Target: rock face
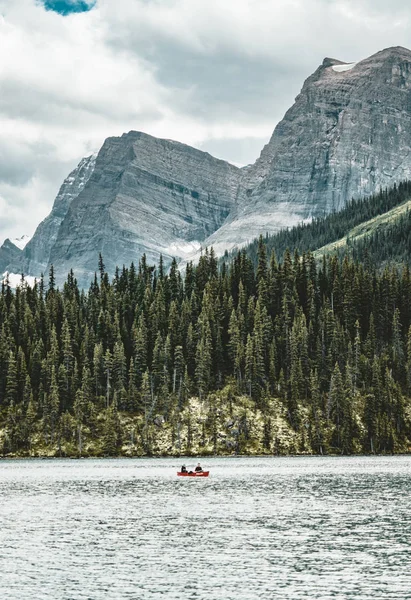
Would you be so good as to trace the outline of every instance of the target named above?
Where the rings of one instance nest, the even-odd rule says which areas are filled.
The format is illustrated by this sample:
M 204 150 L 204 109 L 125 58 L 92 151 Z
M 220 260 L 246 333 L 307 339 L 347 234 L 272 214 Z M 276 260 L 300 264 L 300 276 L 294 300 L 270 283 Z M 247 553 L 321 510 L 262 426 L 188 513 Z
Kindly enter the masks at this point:
M 95 168 L 86 186 L 73 201 L 59 229 L 57 238 L 50 257 L 58 276 L 66 273 L 73 266 L 79 281 L 89 282 L 97 267 L 98 253 L 102 253 L 107 270 L 112 274 L 116 266 L 138 261 L 145 252 L 149 261 L 158 260 L 161 252 L 166 259 L 175 256 L 183 256 L 194 251 L 205 238 L 220 227 L 234 206 L 238 191 L 239 169 L 231 164 L 214 158 L 208 154 L 174 141 L 158 139 L 139 132 L 131 132 L 119 138 L 108 138 L 97 156 Z
M 27 244 L 30 240 L 30 237 L 27 235 L 22 235 L 21 237 L 15 238 L 14 238 L 10 240 L 14 245 L 15 246 L 21 250 L 23 250 Z
M 221 229 L 207 239 L 206 243 L 220 250 L 240 245 L 267 231 L 273 233 L 282 228 L 341 208 L 348 200 L 370 194 L 379 189 L 411 177 L 411 51 L 401 47 L 384 50 L 356 64 L 346 64 L 337 60 L 326 58 L 321 66 L 306 81 L 295 103 L 275 129 L 270 141 L 265 147 L 255 164 L 242 170 L 241 192 L 237 206 Z
M 21 273 L 38 276 L 45 271 L 50 261 L 50 256 L 54 248 L 59 229 L 67 213 L 72 202 L 84 188 L 90 177 L 94 169 L 96 159 L 95 155 L 82 159 L 79 164 L 69 175 L 63 183 L 56 198 L 50 215 L 39 224 L 34 235 L 25 247 L 18 261 L 10 265 L 8 270 L 12 272 Z
M 4 274 L 8 270 L 10 265 L 19 261 L 22 254 L 22 250 L 12 243 L 10 239 L 6 239 L 3 244 L 0 248 L 0 276 Z
M 102 252 L 107 269 L 112 274 L 116 266 L 137 262 L 144 252 L 149 261 L 157 260 L 161 252 L 165 258 L 196 259 L 199 255 L 199 248 L 213 245 L 218 254 L 246 243 L 262 233 L 273 232 L 340 208 L 351 198 L 366 195 L 411 177 L 411 51 L 403 48 L 390 48 L 353 65 L 327 58 L 306 81 L 294 104 L 279 124 L 255 164 L 241 169 L 183 144 L 135 132 L 107 139 L 97 157 L 85 159 L 63 184 L 50 215 L 38 228 L 34 236 L 9 270 L 37 276 L 53 262 L 59 282 L 72 267 L 83 286 L 88 284 L 97 266 L 98 254 Z
M 97 156 L 93 155 L 81 160 L 79 164 L 64 181 L 55 200 L 51 213 L 40 223 L 31 239 L 22 250 L 11 244 L 10 240 L 6 240 L 0 250 L 0 275 L 6 270 L 12 273 L 22 273 L 39 277 L 41 273 L 47 269 L 60 227 L 74 198 L 82 191 L 89 179 L 94 169 Z M 10 243 L 12 247 L 10 252 Z

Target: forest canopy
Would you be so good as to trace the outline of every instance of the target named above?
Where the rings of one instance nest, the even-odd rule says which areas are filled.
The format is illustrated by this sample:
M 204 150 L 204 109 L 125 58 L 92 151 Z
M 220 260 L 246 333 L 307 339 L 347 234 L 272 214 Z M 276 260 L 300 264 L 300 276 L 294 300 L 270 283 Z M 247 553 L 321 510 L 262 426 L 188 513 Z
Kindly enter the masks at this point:
M 5 454 L 65 455 L 219 453 L 243 452 L 258 453 L 306 452 L 310 453 L 401 452 L 409 449 L 411 380 L 411 277 L 409 268 L 379 270 L 333 256 L 317 264 L 311 253 L 285 252 L 280 264 L 273 253 L 268 258 L 265 241 L 260 237 L 256 268 L 244 250 L 238 253 L 230 264 L 219 267 L 212 249 L 204 253 L 196 267 L 189 263 L 183 278 L 174 260 L 167 274 L 161 261 L 157 267 L 147 264 L 144 255 L 139 264 L 118 270 L 110 282 L 101 256 L 98 271 L 87 293 L 80 290 L 72 272 L 61 290 L 56 288 L 53 267 L 46 286 L 43 279 L 32 288 L 23 283 L 14 293 L 6 281 L 0 293 L 0 450 Z

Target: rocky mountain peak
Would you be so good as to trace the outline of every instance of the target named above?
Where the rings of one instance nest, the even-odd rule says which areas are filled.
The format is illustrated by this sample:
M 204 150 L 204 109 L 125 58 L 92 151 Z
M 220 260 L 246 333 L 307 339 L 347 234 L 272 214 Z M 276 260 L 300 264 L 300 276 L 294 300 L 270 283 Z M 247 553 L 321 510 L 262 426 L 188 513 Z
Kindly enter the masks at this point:
M 136 130 L 106 140 L 97 156 L 84 159 L 64 182 L 50 214 L 9 270 L 37 275 L 53 262 L 59 277 L 64 277 L 71 267 L 82 284 L 87 285 L 94 272 L 101 251 L 110 274 L 118 266 L 138 260 L 144 252 L 149 261 L 157 261 L 161 252 L 167 261 L 173 256 L 181 259 L 197 259 L 202 247 L 213 245 L 218 254 L 251 241 L 261 233 L 271 233 L 341 208 L 348 201 L 411 178 L 411 50 L 393 46 L 358 62 L 345 62 L 328 56 L 306 80 L 293 105 L 278 124 L 255 164 L 240 169 L 207 153 L 172 140 L 160 139 Z
M 274 233 L 280 229 L 341 208 L 352 198 L 357 198 L 411 177 L 411 51 L 400 47 L 386 49 L 366 59 L 356 63 L 327 58 L 305 82 L 293 105 L 275 129 L 270 141 L 265 147 L 256 163 L 244 172 L 242 182 L 242 193 L 236 206 L 221 229 L 212 234 L 206 242 L 219 250 L 243 245 L 261 233 Z
M 325 57 L 320 68 L 326 68 L 337 65 L 340 65 L 347 64 L 339 60 L 333 58 Z
M 108 270 L 112 273 L 116 266 L 137 262 L 144 252 L 149 261 L 158 260 L 161 252 L 167 261 L 173 256 L 183 257 L 198 249 L 202 241 L 220 227 L 234 206 L 238 192 L 240 169 L 207 153 L 178 142 L 153 137 L 139 131 L 131 131 L 121 136 L 108 138 L 104 143 L 97 157 L 94 170 L 86 185 L 73 201 L 60 227 L 51 259 L 57 272 L 64 274 L 75 264 L 79 265 L 77 271 L 79 277 L 89 280 L 96 268 L 98 252 L 102 252 Z
M 407 48 L 400 46 L 395 46 L 393 47 L 389 47 L 378 52 L 368 58 L 364 59 L 362 62 L 374 61 L 378 59 L 379 60 L 384 60 L 393 58 L 403 60 L 411 60 L 411 50 Z
M 15 245 L 8 237 L 3 243 L 0 249 L 0 277 L 7 271 L 9 265 L 15 261 L 18 261 L 22 254 L 22 250 Z
M 60 226 L 65 217 L 74 198 L 83 190 L 95 167 L 96 155 L 94 154 L 81 160 L 77 167 L 72 171 L 64 181 L 55 199 L 51 213 L 39 224 L 33 237 L 29 240 L 24 240 L 25 244 L 22 249 L 16 248 L 18 252 L 10 252 L 4 245 L 0 250 L 0 270 L 2 274 L 6 269 L 10 272 L 38 276 L 46 270 Z

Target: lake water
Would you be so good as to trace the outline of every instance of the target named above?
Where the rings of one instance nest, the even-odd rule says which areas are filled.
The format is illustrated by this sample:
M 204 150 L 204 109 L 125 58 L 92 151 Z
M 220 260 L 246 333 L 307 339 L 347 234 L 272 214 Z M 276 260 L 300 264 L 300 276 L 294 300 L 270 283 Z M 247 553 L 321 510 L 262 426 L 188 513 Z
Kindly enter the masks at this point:
M 411 457 L 369 457 L 359 458 L 300 457 L 296 458 L 215 458 L 202 461 L 210 471 L 209 479 L 177 478 L 176 471 L 182 462 L 175 459 L 31 460 L 0 461 L 0 598 L 10 600 L 100 600 L 113 599 L 158 600 L 172 599 L 185 600 L 324 599 L 403 600 L 411 598 Z

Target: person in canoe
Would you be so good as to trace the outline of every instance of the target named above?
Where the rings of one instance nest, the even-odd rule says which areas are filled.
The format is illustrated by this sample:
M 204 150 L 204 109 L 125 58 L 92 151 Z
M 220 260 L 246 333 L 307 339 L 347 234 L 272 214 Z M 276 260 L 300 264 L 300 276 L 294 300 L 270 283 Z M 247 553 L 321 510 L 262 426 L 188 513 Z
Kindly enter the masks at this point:
M 197 463 L 197 466 L 195 468 L 195 472 L 203 472 L 203 470 L 200 464 L 201 463 Z
M 186 473 L 188 472 L 186 466 L 187 465 L 182 465 L 181 469 L 181 473 Z

